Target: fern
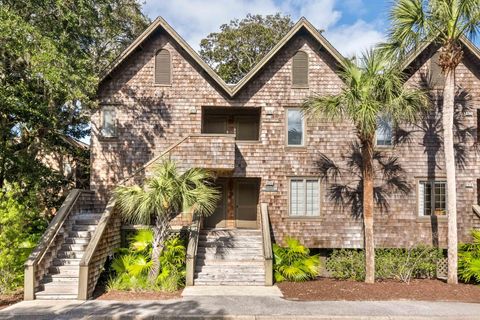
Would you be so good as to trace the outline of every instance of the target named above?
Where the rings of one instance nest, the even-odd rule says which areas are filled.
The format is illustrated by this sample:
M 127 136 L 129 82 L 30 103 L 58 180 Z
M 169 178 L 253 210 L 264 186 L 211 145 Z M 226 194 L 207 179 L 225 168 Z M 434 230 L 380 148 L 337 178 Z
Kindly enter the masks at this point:
M 471 234 L 472 234 L 473 242 L 468 244 L 460 244 L 458 258 L 459 256 L 458 267 L 458 274 L 460 279 L 466 282 L 473 282 L 480 283 L 480 230 L 473 230 Z
M 273 245 L 274 259 L 274 277 L 276 282 L 289 281 L 300 282 L 310 280 L 315 278 L 319 275 L 320 269 L 320 261 L 318 255 L 310 256 L 310 252 L 309 249 L 302 245 L 297 239 L 286 238 L 287 247 L 282 247 L 276 244 Z

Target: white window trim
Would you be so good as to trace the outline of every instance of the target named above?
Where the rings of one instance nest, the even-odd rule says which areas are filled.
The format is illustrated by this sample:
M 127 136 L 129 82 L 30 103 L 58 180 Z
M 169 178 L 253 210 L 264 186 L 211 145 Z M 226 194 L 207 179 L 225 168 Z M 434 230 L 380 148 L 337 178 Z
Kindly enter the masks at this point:
M 118 137 L 118 126 L 117 115 L 117 111 L 115 106 L 107 105 L 101 107 L 100 118 L 101 123 L 100 128 L 100 133 L 101 137 L 106 138 L 114 138 Z M 113 134 L 109 135 L 106 135 L 104 131 L 105 123 L 105 111 L 113 111 L 114 115 L 113 120 L 114 123 Z
M 299 107 L 286 107 L 285 110 L 285 143 L 288 148 L 302 148 L 306 146 L 307 135 L 306 134 L 306 124 L 305 117 L 301 116 L 302 122 L 302 143 L 298 145 L 290 144 L 288 142 L 288 115 L 288 111 L 291 110 L 299 110 L 301 113 L 301 108 Z
M 448 217 L 448 207 L 447 182 L 445 178 L 432 179 L 422 178 L 417 178 L 417 215 L 420 217 L 424 217 L 429 218 L 433 216 L 440 217 Z M 445 183 L 445 209 L 446 213 L 443 215 L 438 215 L 432 214 L 434 211 L 435 202 L 435 198 L 434 187 L 435 183 Z M 425 200 L 421 198 L 424 197 L 426 193 L 420 194 L 420 185 L 427 183 L 433 185 L 432 191 L 433 193 L 433 198 L 430 200 L 434 202 L 431 204 L 432 210 L 431 215 L 425 215 L 425 209 L 421 210 L 421 203 L 423 200 L 423 206 L 425 206 Z
M 295 219 L 316 219 L 320 218 L 321 210 L 321 182 L 319 177 L 315 176 L 292 176 L 287 178 L 288 188 L 287 200 L 288 210 L 288 218 Z M 307 180 L 317 180 L 318 186 L 318 212 L 314 215 L 306 215 L 306 202 L 307 204 L 306 197 L 307 196 L 306 189 L 306 183 L 304 184 L 305 190 L 305 199 L 304 214 L 302 215 L 292 215 L 291 198 L 292 193 L 291 190 L 291 180 L 303 180 L 304 182 Z

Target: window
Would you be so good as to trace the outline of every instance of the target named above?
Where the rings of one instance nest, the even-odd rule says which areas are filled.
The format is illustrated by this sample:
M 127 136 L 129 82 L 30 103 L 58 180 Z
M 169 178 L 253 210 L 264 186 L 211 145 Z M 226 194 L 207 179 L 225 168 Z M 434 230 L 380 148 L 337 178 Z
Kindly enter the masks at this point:
M 171 64 L 170 53 L 167 49 L 163 49 L 158 51 L 155 57 L 155 84 L 167 85 L 171 85 Z
M 320 197 L 319 190 L 319 179 L 310 179 L 294 178 L 290 180 L 290 216 L 296 217 L 300 217 L 304 216 L 308 217 L 315 216 L 319 216 L 320 211 L 319 198 Z
M 205 121 L 203 125 L 203 131 L 204 133 L 213 134 L 222 134 L 227 133 L 227 120 L 228 120 L 226 116 L 210 116 L 209 118 L 208 116 L 208 121 Z
M 102 136 L 107 137 L 115 137 L 117 133 L 116 122 L 116 118 L 115 109 L 112 107 L 103 107 L 101 114 L 102 114 L 102 119 L 101 132 Z
M 236 125 L 236 140 L 247 141 L 255 141 L 259 140 L 259 121 L 258 117 L 246 116 L 239 116 L 235 117 L 234 121 Z
M 419 215 L 421 216 L 442 215 L 446 215 L 446 181 L 419 181 Z
M 286 112 L 287 112 L 287 146 L 304 146 L 304 120 L 300 108 L 288 108 Z
M 387 117 L 380 117 L 377 119 L 376 140 L 376 145 L 381 147 L 382 146 L 392 146 L 393 142 L 392 141 L 392 127 L 393 127 L 391 119 Z
M 308 87 L 308 54 L 303 51 L 299 51 L 293 56 L 292 67 L 292 86 L 297 87 Z

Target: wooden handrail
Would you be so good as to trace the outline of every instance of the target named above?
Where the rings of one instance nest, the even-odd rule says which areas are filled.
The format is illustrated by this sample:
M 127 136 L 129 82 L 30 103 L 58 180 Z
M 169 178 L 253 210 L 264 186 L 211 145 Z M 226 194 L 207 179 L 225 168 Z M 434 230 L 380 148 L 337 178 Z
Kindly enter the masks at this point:
M 263 245 L 263 249 L 265 265 L 265 286 L 273 286 L 273 255 L 271 238 L 270 229 L 270 224 L 268 212 L 268 203 L 261 203 L 261 222 Z
M 79 283 L 78 300 L 84 300 L 88 299 L 88 293 L 89 281 L 88 277 L 89 273 L 89 266 L 92 258 L 100 242 L 105 231 L 112 216 L 115 205 L 115 201 L 112 197 L 108 203 L 103 213 L 92 237 L 86 249 L 80 262 L 79 279 Z
M 118 183 L 122 185 L 126 183 L 134 177 L 141 172 L 145 170 L 149 167 L 154 163 L 163 157 L 171 151 L 182 143 L 190 138 L 195 137 L 231 137 L 235 139 L 235 134 L 205 134 L 198 133 L 194 134 L 190 134 L 180 139 L 168 147 L 157 156 L 154 157 L 137 170 L 135 170 L 133 174 Z
M 193 286 L 194 282 L 195 266 L 198 244 L 199 236 L 201 222 L 201 218 L 199 214 L 194 214 L 190 232 L 189 242 L 188 242 L 186 258 L 186 286 Z
M 476 204 L 472 206 L 473 211 L 480 219 L 480 205 Z
M 34 249 L 25 263 L 24 296 L 24 300 L 33 300 L 35 297 L 35 286 L 36 282 L 35 275 L 37 265 L 42 261 L 52 244 L 55 240 L 70 214 L 73 207 L 82 192 L 80 189 L 73 189 L 68 195 L 55 216 L 52 220 L 44 233 L 35 249 Z

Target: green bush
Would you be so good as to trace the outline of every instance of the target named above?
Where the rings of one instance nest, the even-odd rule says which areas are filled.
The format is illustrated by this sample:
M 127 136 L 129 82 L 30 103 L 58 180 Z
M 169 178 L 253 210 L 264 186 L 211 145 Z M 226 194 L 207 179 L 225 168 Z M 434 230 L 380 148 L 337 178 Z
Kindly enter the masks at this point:
M 459 247 L 458 274 L 460 279 L 466 282 L 471 282 L 480 283 L 480 230 L 473 230 L 472 232 L 473 242 L 468 244 L 460 244 Z
M 353 280 L 360 281 L 365 278 L 365 260 L 363 250 L 340 249 L 338 250 L 334 250 L 330 256 L 326 261 L 326 270 L 330 273 L 332 277 L 339 279 L 346 280 Z
M 112 272 L 107 283 L 108 290 L 137 291 L 176 291 L 185 285 L 186 267 L 186 249 L 184 241 L 178 236 L 173 236 L 166 241 L 164 249 L 160 258 L 161 271 L 155 284 L 151 284 L 148 280 L 148 274 L 152 265 L 151 258 L 151 254 L 153 238 L 153 231 L 146 229 L 137 232 L 131 239 L 130 245 L 128 249 L 120 249 L 117 253 L 111 265 Z
M 320 261 L 318 255 L 310 255 L 309 249 L 300 244 L 298 240 L 290 238 L 286 238 L 287 247 L 281 247 L 276 244 L 273 245 L 274 261 L 274 276 L 276 282 L 281 282 L 286 280 L 298 282 L 305 281 L 316 278 L 319 274 L 320 270 Z
M 45 230 L 48 222 L 37 210 L 38 207 L 34 196 L 21 196 L 18 188 L 14 186 L 7 186 L 4 191 L 0 191 L 0 294 L 10 293 L 23 285 L 24 269 L 24 263 L 35 246 L 37 242 Z
M 442 255 L 442 251 L 433 247 L 423 246 L 420 246 L 407 249 L 400 248 L 384 249 L 375 249 L 375 268 L 376 278 L 381 279 L 396 279 L 407 283 L 413 278 L 430 278 L 435 277 L 436 273 L 437 261 Z M 332 251 L 331 256 L 327 259 L 326 266 L 332 277 L 345 280 L 353 280 L 360 281 L 364 280 L 365 274 L 365 269 L 364 254 L 363 250 L 341 249 Z

